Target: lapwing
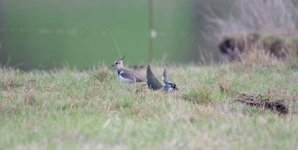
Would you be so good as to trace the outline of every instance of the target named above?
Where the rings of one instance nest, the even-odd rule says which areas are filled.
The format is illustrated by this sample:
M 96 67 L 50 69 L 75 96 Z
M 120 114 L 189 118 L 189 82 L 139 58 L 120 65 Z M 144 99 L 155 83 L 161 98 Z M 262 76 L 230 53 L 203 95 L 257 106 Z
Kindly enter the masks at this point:
M 163 88 L 163 86 L 160 82 L 155 76 L 152 72 L 151 67 L 149 64 L 147 67 L 147 85 L 149 89 L 158 90 Z
M 114 67 L 115 67 L 117 71 L 118 76 L 120 79 L 122 81 L 126 83 L 130 83 L 129 84 L 137 82 L 142 82 L 146 81 L 146 78 L 142 76 L 138 73 L 135 71 L 124 67 L 123 65 L 123 61 L 125 57 L 122 58 L 122 59 L 115 61 L 113 65 L 111 66 Z
M 166 69 L 164 69 L 162 78 L 163 84 L 163 86 L 164 90 L 168 91 L 177 90 L 178 90 L 178 89 L 175 83 L 173 83 L 169 82 L 167 76 Z

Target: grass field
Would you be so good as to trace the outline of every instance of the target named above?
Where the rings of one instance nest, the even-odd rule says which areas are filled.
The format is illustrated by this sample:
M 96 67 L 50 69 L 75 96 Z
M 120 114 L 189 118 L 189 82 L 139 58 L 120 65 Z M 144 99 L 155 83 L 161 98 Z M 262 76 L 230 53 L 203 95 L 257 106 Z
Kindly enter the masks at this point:
M 286 65 L 274 66 L 247 65 L 239 64 L 212 66 L 197 66 L 193 65 L 181 66 L 167 66 L 169 78 L 177 83 L 179 91 L 174 92 L 150 91 L 140 84 L 128 85 L 119 81 L 114 70 L 109 70 L 104 67 L 86 71 L 65 68 L 61 70 L 27 72 L 11 69 L 0 69 L 0 85 L 1 89 L 0 96 L 0 149 L 294 149 L 298 148 L 298 91 L 298 76 L 297 69 Z M 235 101 L 236 95 L 232 93 L 221 93 L 218 85 L 223 85 L 231 91 L 237 91 L 252 94 L 262 94 L 274 99 L 284 99 L 289 105 L 289 115 L 279 115 L 271 111 L 245 105 Z M 152 65 L 152 69 L 159 78 L 162 73 L 162 65 Z

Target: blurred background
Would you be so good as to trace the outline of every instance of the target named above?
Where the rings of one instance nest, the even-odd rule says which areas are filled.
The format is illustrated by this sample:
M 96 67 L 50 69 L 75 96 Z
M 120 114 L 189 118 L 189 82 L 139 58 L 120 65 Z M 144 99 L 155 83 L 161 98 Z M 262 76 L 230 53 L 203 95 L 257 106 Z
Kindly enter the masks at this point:
M 236 19 L 239 12 L 240 5 L 234 5 L 239 1 L 235 0 L 165 0 L 161 1 L 157 0 L 127 0 L 123 1 L 107 0 L 30 0 L 23 1 L 19 0 L 0 0 L 0 64 L 25 69 L 43 69 L 60 67 L 66 64 L 72 67 L 81 68 L 88 68 L 103 63 L 110 65 L 114 60 L 118 59 L 122 56 L 126 56 L 126 63 L 131 64 L 147 64 L 150 59 L 150 54 L 152 54 L 152 60 L 165 60 L 169 63 L 207 63 L 216 61 L 219 57 L 219 52 L 217 49 L 217 45 L 223 32 L 228 30 L 220 28 L 216 25 L 231 27 L 226 23 L 220 22 L 230 17 L 232 13 Z M 150 40 L 150 23 L 152 29 L 156 30 L 156 36 Z M 260 28 L 252 25 L 245 27 L 254 31 Z M 242 28 L 233 27 L 233 31 L 239 32 Z M 253 2 L 246 0 L 238 0 L 242 2 Z M 272 8 L 268 8 L 268 12 L 273 12 Z

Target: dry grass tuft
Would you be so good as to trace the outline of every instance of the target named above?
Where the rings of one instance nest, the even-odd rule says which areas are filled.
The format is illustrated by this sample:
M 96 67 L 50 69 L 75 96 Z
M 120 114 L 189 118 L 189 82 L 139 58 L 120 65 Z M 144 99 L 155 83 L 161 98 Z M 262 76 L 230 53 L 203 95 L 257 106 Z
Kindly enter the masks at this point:
M 94 79 L 100 82 L 104 82 L 110 80 L 111 78 L 111 73 L 108 69 L 108 68 L 104 66 L 98 69 L 97 70 L 93 76 Z
M 0 88 L 3 90 L 7 90 L 15 88 L 22 86 L 21 84 L 17 82 L 16 77 L 16 76 L 15 72 L 5 69 L 0 69 Z
M 255 48 L 245 53 L 241 56 L 241 62 L 245 67 L 246 68 L 251 68 L 255 66 L 266 68 L 271 67 L 279 67 L 283 66 L 282 61 L 272 56 L 264 50 L 261 50 L 257 48 Z
M 31 94 L 26 94 L 25 98 L 24 96 L 24 101 L 25 105 L 32 106 L 36 105 L 37 103 L 37 101 L 35 95 Z
M 227 85 L 223 83 L 220 83 L 218 84 L 220 92 L 223 94 L 232 95 L 230 96 L 234 96 L 240 93 L 239 92 L 238 90 Z
M 35 95 L 36 95 L 36 90 L 37 86 L 36 84 L 37 84 L 35 80 L 28 80 L 25 85 L 25 89 L 26 87 L 25 91 L 26 91 L 24 98 L 24 104 L 30 106 L 36 106 L 38 102 Z

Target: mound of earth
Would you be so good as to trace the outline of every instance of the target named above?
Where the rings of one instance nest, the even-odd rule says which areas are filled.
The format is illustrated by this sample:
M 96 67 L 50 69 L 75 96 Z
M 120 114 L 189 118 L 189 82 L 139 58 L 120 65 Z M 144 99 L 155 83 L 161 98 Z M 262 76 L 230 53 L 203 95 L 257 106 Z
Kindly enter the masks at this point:
M 229 61 L 241 61 L 241 58 L 246 57 L 243 54 L 251 52 L 253 50 L 264 50 L 266 54 L 267 53 L 274 57 L 279 59 L 283 59 L 289 56 L 289 54 L 298 56 L 298 35 L 292 36 L 282 35 L 278 35 L 262 33 L 248 33 L 250 34 L 245 34 L 229 36 L 224 37 L 219 44 L 218 47 L 222 55 L 226 56 Z

